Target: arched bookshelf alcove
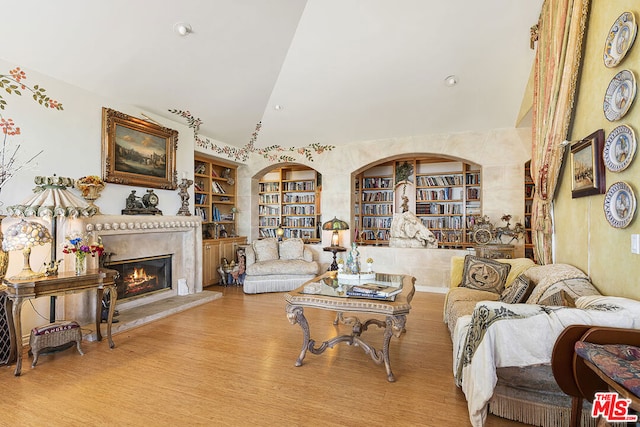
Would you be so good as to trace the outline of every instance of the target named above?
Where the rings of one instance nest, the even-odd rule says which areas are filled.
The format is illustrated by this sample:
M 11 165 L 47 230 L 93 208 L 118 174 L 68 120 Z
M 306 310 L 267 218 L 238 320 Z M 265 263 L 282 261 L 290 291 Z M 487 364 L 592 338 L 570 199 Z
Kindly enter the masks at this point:
M 304 165 L 296 164 L 277 165 L 277 166 L 262 172 L 258 176 L 258 195 L 257 218 L 258 238 L 273 237 L 278 237 L 277 232 L 280 227 L 284 238 L 301 238 L 307 243 L 317 243 L 321 241 L 321 205 L 322 175 L 314 169 Z
M 423 223 L 435 234 L 441 248 L 462 249 L 473 246 L 472 229 L 477 219 L 482 216 L 482 171 L 479 165 L 461 159 L 425 154 L 414 155 L 385 159 L 368 165 L 353 173 L 352 178 L 351 222 L 353 230 L 352 239 L 359 245 L 388 246 L 390 225 L 394 214 L 408 210 L 415 213 Z

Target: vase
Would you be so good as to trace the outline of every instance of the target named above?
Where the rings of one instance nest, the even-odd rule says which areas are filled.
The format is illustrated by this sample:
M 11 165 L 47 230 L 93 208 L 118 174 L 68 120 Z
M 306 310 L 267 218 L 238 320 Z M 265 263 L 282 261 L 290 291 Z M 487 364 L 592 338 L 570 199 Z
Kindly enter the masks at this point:
M 101 214 L 99 207 L 94 204 L 95 200 L 96 200 L 100 197 L 100 193 L 104 188 L 104 184 L 82 184 L 76 183 L 76 187 L 82 192 L 82 197 L 88 202 L 89 206 L 95 209 L 95 214 Z
M 77 275 L 81 275 L 86 273 L 87 269 L 87 261 L 86 256 L 76 256 L 75 259 L 75 274 Z

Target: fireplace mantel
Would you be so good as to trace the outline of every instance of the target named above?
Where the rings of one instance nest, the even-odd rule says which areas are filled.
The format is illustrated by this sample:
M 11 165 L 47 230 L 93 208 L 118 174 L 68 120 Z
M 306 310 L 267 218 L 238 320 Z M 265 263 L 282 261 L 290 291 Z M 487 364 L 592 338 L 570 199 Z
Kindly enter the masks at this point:
M 90 233 L 101 238 L 106 251 L 111 253 L 110 261 L 116 261 L 163 255 L 172 255 L 172 288 L 167 291 L 124 301 L 116 307 L 121 310 L 178 295 L 178 282 L 188 288 L 189 294 L 202 292 L 202 241 L 201 218 L 194 216 L 116 215 L 97 215 L 89 218 L 80 218 L 66 222 L 60 232 L 62 239 L 73 232 Z M 64 307 L 66 317 L 81 320 L 92 315 L 94 307 L 88 307 L 86 301 L 68 302 Z M 72 264 L 66 262 L 62 265 Z

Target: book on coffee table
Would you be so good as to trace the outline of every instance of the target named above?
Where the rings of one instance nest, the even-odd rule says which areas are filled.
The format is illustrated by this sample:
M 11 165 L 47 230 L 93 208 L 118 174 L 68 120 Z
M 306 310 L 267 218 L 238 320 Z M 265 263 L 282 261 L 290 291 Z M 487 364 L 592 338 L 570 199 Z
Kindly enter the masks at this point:
M 402 291 L 402 287 L 391 286 L 384 284 L 366 283 L 352 286 L 347 292 L 348 295 L 352 294 L 360 296 L 364 296 L 389 297 L 397 294 Z

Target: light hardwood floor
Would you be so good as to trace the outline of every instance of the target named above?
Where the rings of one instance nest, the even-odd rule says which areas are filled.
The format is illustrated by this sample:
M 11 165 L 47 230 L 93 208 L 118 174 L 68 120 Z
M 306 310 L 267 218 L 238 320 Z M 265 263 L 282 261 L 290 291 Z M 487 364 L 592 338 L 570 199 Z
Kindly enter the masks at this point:
M 453 384 L 451 342 L 442 318 L 443 295 L 416 292 L 407 321 L 407 332 L 391 342 L 391 366 L 398 381 L 388 383 L 383 365 L 377 365 L 359 348 L 341 344 L 321 355 L 307 354 L 302 367 L 294 367 L 302 342 L 301 327 L 287 322 L 283 293 L 246 295 L 237 287 L 211 287 L 224 293 L 223 298 L 152 323 L 115 335 L 116 349 L 110 350 L 106 342 L 83 342 L 84 357 L 72 349 L 41 357 L 35 370 L 30 367 L 31 359 L 26 356 L 22 377 L 13 377 L 13 366 L 0 366 L 0 382 L 3 392 L 0 414 L 0 426 L 250 426 L 469 426 L 468 413 L 463 393 Z M 333 312 L 307 309 L 305 313 L 310 323 L 312 337 L 323 341 L 334 333 Z M 523 425 L 490 415 L 486 427 L 500 427 Z M 373 328 L 364 334 L 377 344 L 382 340 L 381 330 Z

